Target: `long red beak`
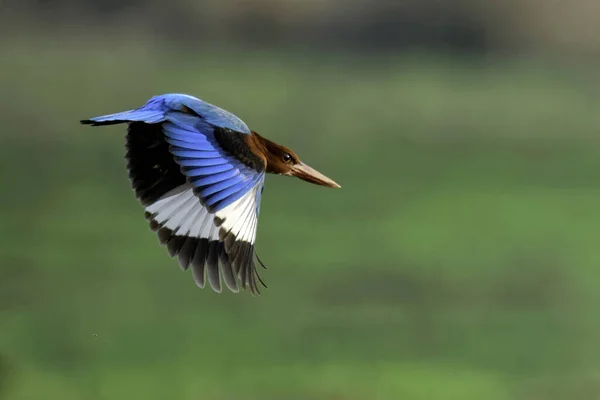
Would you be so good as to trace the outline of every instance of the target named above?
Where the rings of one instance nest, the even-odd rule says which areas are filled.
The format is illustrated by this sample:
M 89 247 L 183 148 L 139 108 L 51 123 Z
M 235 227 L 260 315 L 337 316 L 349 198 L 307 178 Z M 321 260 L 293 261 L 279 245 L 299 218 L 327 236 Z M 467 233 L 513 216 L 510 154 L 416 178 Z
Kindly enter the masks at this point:
M 295 165 L 291 168 L 290 176 L 291 175 L 308 182 L 319 185 L 334 188 L 340 188 L 341 186 L 334 181 L 319 172 L 304 163 L 300 163 Z

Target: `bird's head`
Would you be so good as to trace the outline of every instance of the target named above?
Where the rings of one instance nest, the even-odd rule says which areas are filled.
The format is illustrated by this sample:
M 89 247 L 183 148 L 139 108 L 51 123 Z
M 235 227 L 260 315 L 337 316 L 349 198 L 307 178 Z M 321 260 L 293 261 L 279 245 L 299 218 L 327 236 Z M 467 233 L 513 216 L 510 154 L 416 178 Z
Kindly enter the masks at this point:
M 296 177 L 305 181 L 319 185 L 334 188 L 342 187 L 334 181 L 302 162 L 296 154 L 291 149 L 268 140 L 253 132 L 261 146 L 262 152 L 266 159 L 266 172 L 271 173 Z

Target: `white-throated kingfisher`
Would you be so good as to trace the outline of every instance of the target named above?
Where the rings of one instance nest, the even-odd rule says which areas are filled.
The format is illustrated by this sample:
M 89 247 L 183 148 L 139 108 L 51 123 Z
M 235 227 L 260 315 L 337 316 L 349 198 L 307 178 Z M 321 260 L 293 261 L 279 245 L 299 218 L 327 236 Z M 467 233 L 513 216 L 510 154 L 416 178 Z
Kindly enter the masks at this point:
M 127 169 L 135 195 L 145 208 L 145 214 L 152 230 L 157 232 L 160 243 L 166 246 L 171 257 L 177 256 L 179 264 L 184 271 L 191 267 L 195 283 L 202 289 L 207 280 L 214 291 L 221 292 L 221 279 L 232 292 L 239 292 L 239 286 L 259 294 L 258 282 L 264 285 L 256 269 L 255 258 L 264 267 L 254 250 L 261 197 L 266 173 L 294 176 L 315 184 L 335 188 L 340 187 L 337 183 L 300 161 L 294 152 L 261 136 L 252 130 L 238 117 L 218 107 L 191 96 L 183 94 L 166 94 L 153 97 L 140 108 L 80 121 L 94 126 L 127 123 L 126 148 Z

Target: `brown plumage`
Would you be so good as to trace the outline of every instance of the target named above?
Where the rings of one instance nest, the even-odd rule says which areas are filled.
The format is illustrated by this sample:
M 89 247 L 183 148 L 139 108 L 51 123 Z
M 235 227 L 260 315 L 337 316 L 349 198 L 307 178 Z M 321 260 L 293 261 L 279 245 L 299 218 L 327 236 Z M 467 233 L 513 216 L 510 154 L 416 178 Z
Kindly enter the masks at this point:
M 290 149 L 282 145 L 278 144 L 263 137 L 253 130 L 250 135 L 245 135 L 244 139 L 250 151 L 264 160 L 264 167 L 267 173 L 282 175 L 294 176 L 314 184 L 335 188 L 340 188 L 338 184 L 300 161 L 299 157 Z

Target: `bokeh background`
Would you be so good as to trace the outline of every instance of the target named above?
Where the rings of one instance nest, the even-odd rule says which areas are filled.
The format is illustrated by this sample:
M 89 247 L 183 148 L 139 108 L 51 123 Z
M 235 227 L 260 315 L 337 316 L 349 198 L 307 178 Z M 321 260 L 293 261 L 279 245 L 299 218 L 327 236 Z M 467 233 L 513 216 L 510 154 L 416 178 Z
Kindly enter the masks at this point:
M 0 398 L 13 400 L 188 399 L 431 400 L 517 400 L 600 399 L 600 247 L 600 146 L 599 135 L 600 2 L 592 0 L 353 0 L 153 1 L 127 0 L 4 0 L 0 2 Z M 166 92 L 186 92 L 233 111 L 261 134 L 296 150 L 304 160 L 342 184 L 342 190 L 325 189 L 283 177 L 269 177 L 262 201 L 257 252 L 270 268 L 262 274 L 269 287 L 260 298 L 199 290 L 159 245 L 130 189 L 124 164 L 124 126 L 94 129 L 78 125 L 80 119 L 140 106 L 150 96 Z

